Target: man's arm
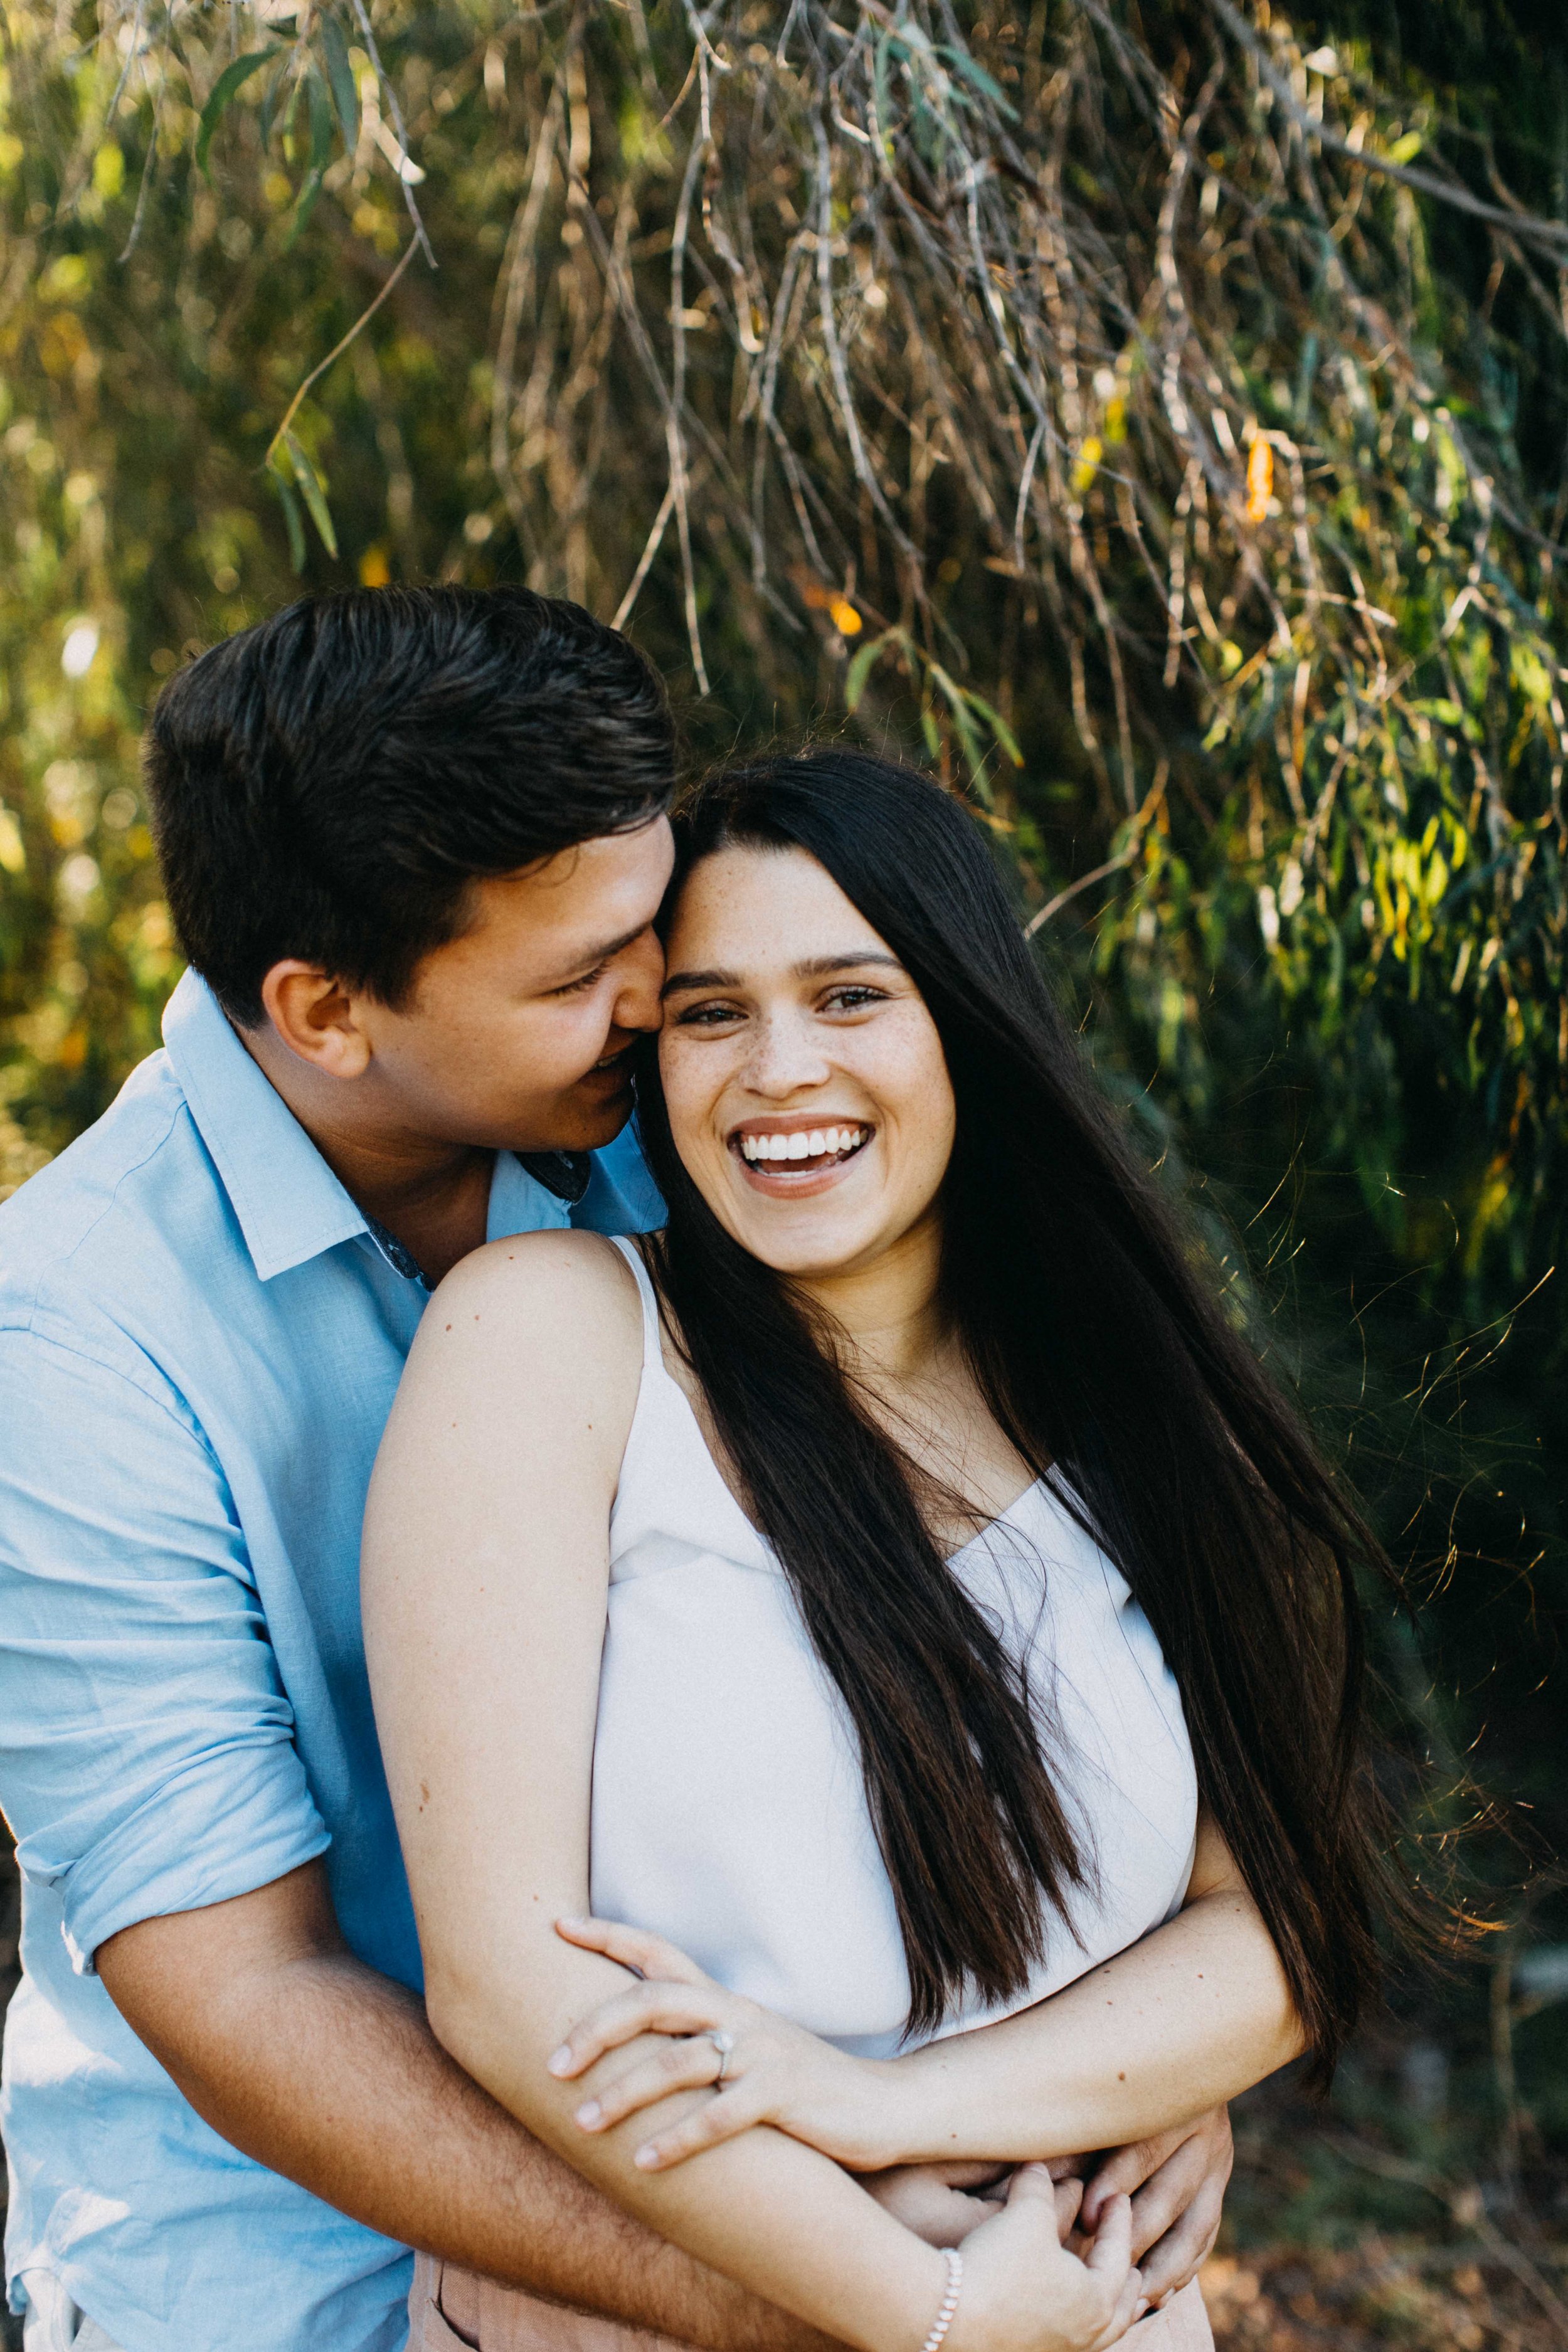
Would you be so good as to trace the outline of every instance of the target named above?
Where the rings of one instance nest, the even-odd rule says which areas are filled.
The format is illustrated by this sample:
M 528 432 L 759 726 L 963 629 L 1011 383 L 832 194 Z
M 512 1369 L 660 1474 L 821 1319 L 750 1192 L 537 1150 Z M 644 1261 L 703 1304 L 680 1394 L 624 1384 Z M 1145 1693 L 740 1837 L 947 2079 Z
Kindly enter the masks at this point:
M 124 1928 L 98 1948 L 96 1967 L 115 2004 L 198 2114 L 230 2144 L 377 2231 L 501 2281 L 718 2352 L 808 2352 L 828 2341 L 667 2243 L 619 2209 L 526 2131 L 440 2050 L 415 1995 L 359 1962 L 342 1942 L 321 1864 L 317 1861 L 252 1894 Z
M 0 1787 L 26 1876 L 56 1895 L 75 1967 L 98 1969 L 109 1996 L 200 2113 L 226 2140 L 395 2239 L 723 2351 L 812 2344 L 809 2333 L 655 2240 L 535 2144 L 437 2049 L 414 1997 L 355 1960 L 340 1937 L 321 1859 L 329 1837 L 310 1796 L 232 1495 L 190 1407 L 156 1369 L 106 1330 L 68 1342 L 10 1327 L 0 1333 Z

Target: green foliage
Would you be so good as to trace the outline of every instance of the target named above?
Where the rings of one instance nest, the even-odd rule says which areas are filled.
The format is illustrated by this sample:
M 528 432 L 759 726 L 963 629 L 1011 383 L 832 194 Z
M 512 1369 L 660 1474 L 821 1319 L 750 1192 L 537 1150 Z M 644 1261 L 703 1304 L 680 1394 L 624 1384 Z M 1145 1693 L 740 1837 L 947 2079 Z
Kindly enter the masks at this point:
M 1551 221 L 1499 205 L 1419 80 L 1382 80 L 1366 42 L 1172 0 L 1141 16 L 1067 7 L 1012 22 L 941 4 L 762 9 L 493 13 L 487 0 L 198 15 L 108 0 L 96 20 L 14 0 L 0 163 L 11 259 L 0 311 L 11 521 L 9 813 L 26 869 L 3 877 L 14 1008 L 0 1052 L 24 1129 L 53 1145 L 142 1043 L 168 966 L 127 944 L 158 921 L 134 824 L 108 841 L 88 802 L 134 790 L 131 734 L 159 671 L 307 579 L 519 575 L 626 618 L 696 685 L 695 740 L 844 718 L 970 786 L 1016 851 L 1031 907 L 1188 1121 L 1214 1112 L 1244 994 L 1258 1053 L 1282 1022 L 1393 1248 L 1429 1258 L 1434 1216 L 1405 1183 L 1440 1096 L 1452 1114 L 1441 1188 L 1478 1300 L 1545 1264 L 1564 1127 L 1562 608 L 1551 481 L 1521 458 L 1508 353 L 1432 253 L 1457 194 L 1504 290 L 1550 291 L 1568 243 Z M 80 611 L 99 625 L 114 733 L 42 652 Z M 96 780 L 59 818 L 61 758 Z M 101 898 L 59 895 L 97 857 Z M 94 971 L 104 992 L 68 1063 Z M 1561 334 L 1534 370 L 1561 383 Z
M 910 751 L 973 799 L 1122 1098 L 1159 1154 L 1207 1172 L 1215 1230 L 1247 1218 L 1286 1359 L 1347 1428 L 1386 1528 L 1441 1567 L 1445 1695 L 1384 1639 L 1405 1715 L 1444 1756 L 1472 1738 L 1481 1675 L 1501 1675 L 1512 1784 L 1560 1806 L 1560 1725 L 1535 1643 L 1555 1591 L 1518 1518 L 1561 1511 L 1563 1312 L 1549 1284 L 1486 1377 L 1485 1477 L 1466 1448 L 1466 1362 L 1495 1351 L 1561 1246 L 1568 1102 L 1564 857 L 1565 36 L 1553 1 L 1323 0 L 1310 27 L 1256 0 L 850 0 L 511 9 L 493 0 L 271 0 L 194 10 L 182 0 L 5 0 L 0 144 L 0 1194 L 81 1128 L 149 1046 L 177 968 L 138 788 L 135 741 L 151 696 L 189 654 L 309 588 L 403 578 L 521 579 L 631 625 L 677 684 L 694 755 L 827 728 Z M 1435 1465 L 1465 1497 L 1453 1525 L 1431 1501 Z

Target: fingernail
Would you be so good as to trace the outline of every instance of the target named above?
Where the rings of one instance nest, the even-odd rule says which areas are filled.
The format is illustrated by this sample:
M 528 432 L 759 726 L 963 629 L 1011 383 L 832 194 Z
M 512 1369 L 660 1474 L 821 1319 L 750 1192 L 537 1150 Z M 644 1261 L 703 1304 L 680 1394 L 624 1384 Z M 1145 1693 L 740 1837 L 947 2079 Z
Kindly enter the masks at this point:
M 588 1924 L 586 1918 L 579 1915 L 562 1915 L 556 1923 L 559 1927 L 572 1928 L 582 1928 Z
M 637 2150 L 633 2159 L 636 2166 L 643 2169 L 656 2168 L 658 2162 L 658 2151 L 651 2144 Z
M 1151 2307 L 1149 2300 L 1145 2298 L 1140 2301 L 1135 2307 L 1133 2316 L 1135 2322 L 1145 2315 Z
M 554 2075 L 563 2075 L 568 2073 L 572 2063 L 572 2052 L 569 2045 L 563 2045 L 552 2056 L 547 2063 L 547 2070 Z
M 602 2108 L 598 2100 L 589 2100 L 582 2105 L 576 2112 L 575 2119 L 579 2126 L 586 2129 L 592 2129 L 597 2126 L 602 2118 Z

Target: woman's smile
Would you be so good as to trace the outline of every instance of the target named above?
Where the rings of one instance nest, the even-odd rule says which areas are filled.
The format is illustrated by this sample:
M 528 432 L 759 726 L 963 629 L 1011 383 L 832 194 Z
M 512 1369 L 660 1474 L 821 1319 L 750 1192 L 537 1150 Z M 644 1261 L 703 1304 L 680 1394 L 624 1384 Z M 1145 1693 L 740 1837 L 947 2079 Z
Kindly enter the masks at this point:
M 747 1119 L 733 1128 L 728 1139 L 730 1151 L 740 1163 L 746 1181 L 765 1196 L 797 1199 L 814 1195 L 842 1180 L 865 1153 L 877 1134 L 873 1122 L 816 1111 L 810 1114 Z

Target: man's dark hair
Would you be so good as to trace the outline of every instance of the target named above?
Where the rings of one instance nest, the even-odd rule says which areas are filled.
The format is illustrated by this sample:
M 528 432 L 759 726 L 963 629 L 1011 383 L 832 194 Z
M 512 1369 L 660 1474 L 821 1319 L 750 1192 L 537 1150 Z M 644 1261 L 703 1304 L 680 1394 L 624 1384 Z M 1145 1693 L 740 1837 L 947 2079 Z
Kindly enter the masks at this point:
M 298 956 L 395 1006 L 405 998 L 418 961 L 465 928 L 470 883 L 649 820 L 668 805 L 673 784 L 673 730 L 659 677 L 627 640 L 573 604 L 519 590 L 442 586 L 356 591 L 305 599 L 204 654 L 165 687 L 153 713 L 146 777 L 165 887 L 182 949 L 234 1020 L 249 1026 L 262 1020 L 261 981 L 278 960 Z

